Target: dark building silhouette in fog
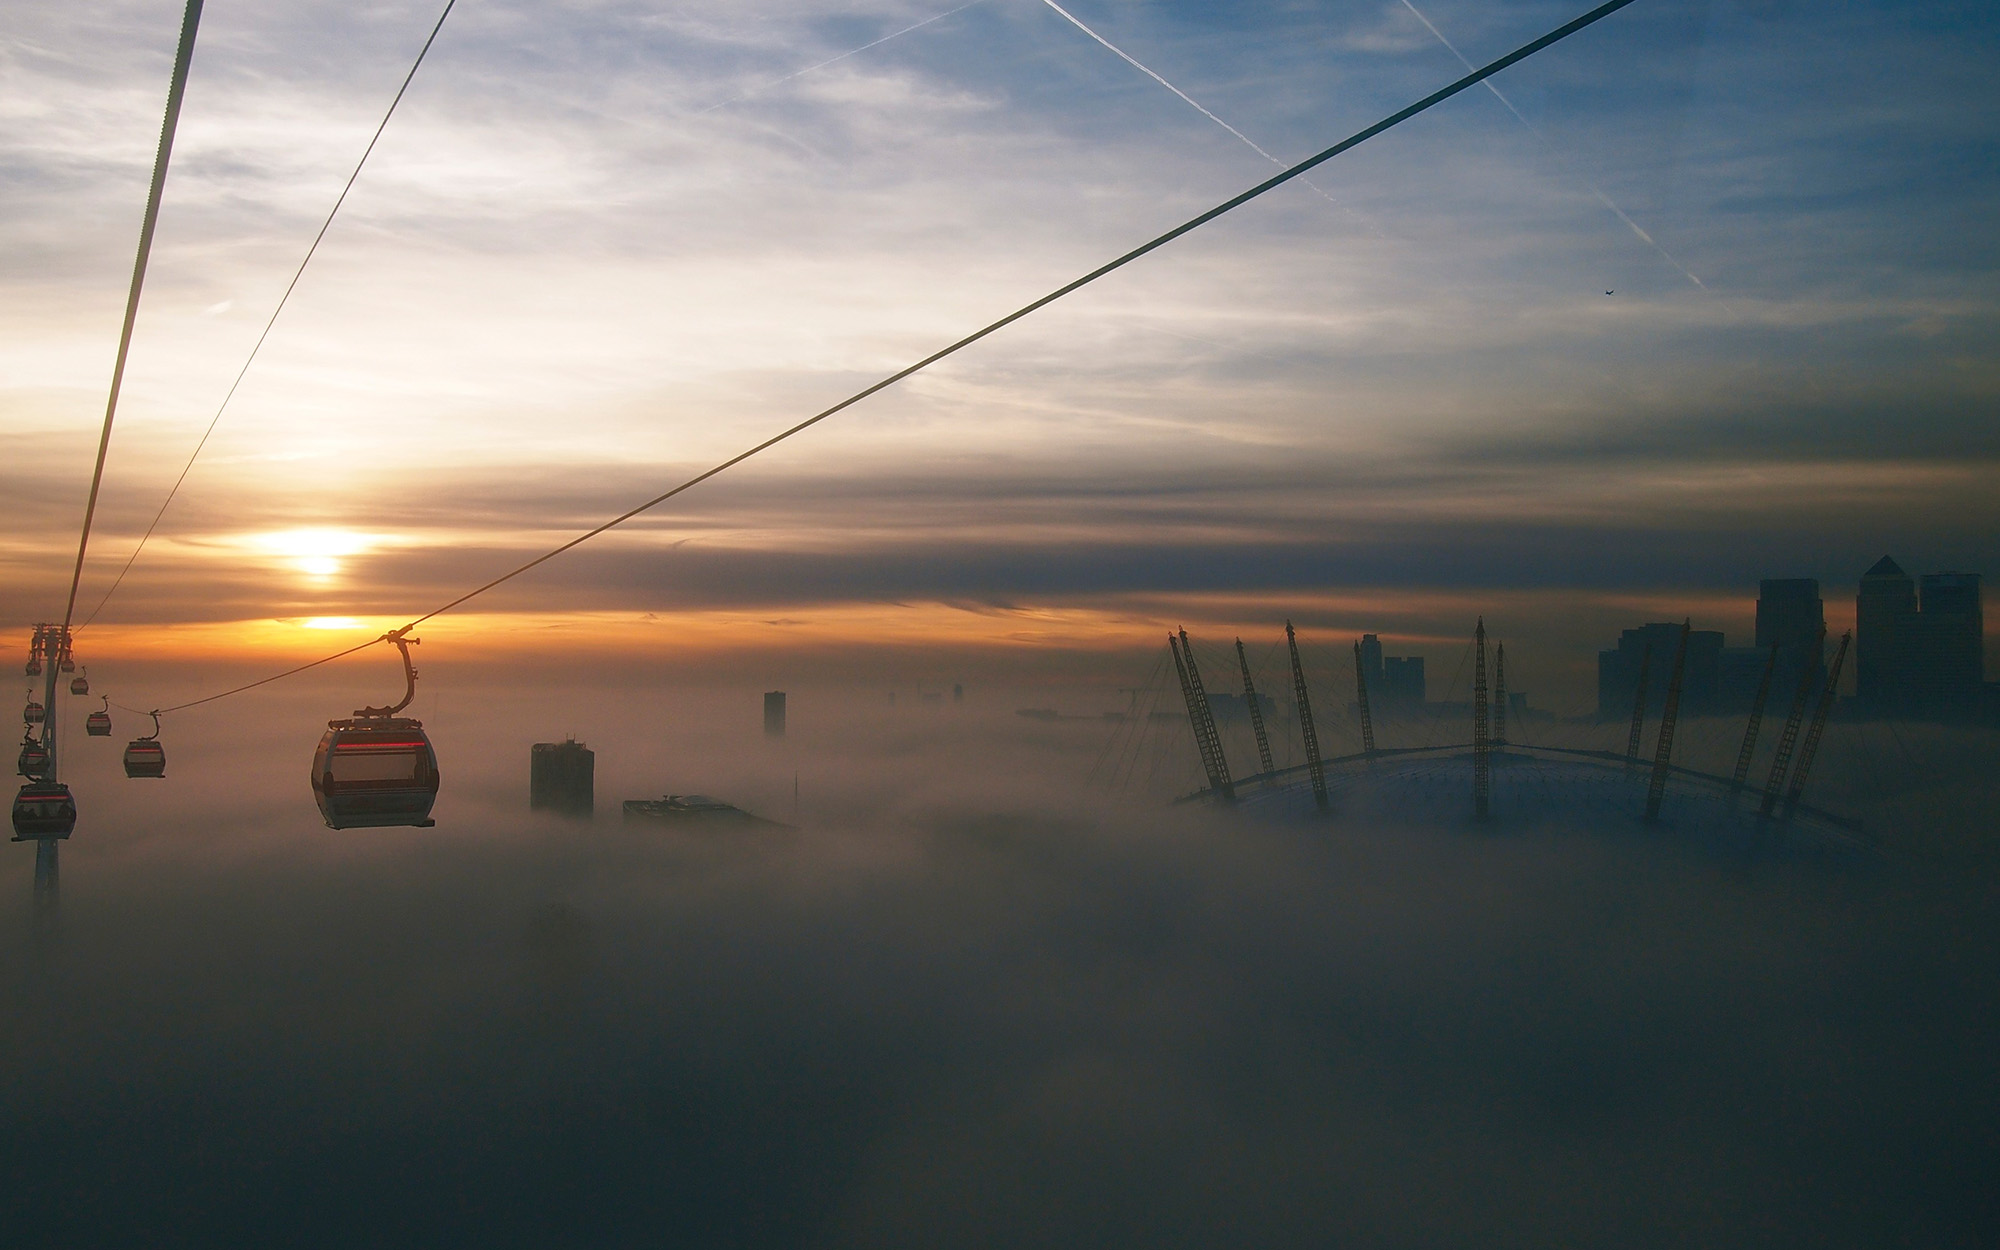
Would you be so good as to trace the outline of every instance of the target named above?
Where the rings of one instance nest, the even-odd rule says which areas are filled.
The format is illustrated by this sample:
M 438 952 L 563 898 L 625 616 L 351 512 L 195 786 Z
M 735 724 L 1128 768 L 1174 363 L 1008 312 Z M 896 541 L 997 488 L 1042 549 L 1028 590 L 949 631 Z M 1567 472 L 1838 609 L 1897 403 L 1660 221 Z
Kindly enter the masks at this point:
M 763 699 L 763 724 L 765 736 L 782 737 L 786 735 L 786 693 L 782 691 L 765 692 Z
M 1229 692 L 1214 692 L 1206 694 L 1212 715 L 1219 721 L 1248 721 L 1248 703 L 1243 695 Z M 1276 703 L 1270 695 L 1258 691 L 1256 697 L 1258 709 L 1261 715 L 1267 719 L 1275 718 L 1277 710 Z
M 588 817 L 594 814 L 594 753 L 581 743 L 569 739 L 561 743 L 535 743 L 531 753 L 531 809 L 553 811 L 567 816 Z
M 1384 677 L 1384 657 L 1378 634 L 1363 634 L 1360 640 L 1360 659 L 1362 675 L 1370 692 L 1385 692 Z
M 1424 657 L 1384 657 L 1382 661 L 1382 678 L 1381 687 L 1385 703 L 1403 707 L 1419 707 L 1424 705 L 1427 695 Z
M 1647 705 L 1653 709 L 1663 706 L 1682 632 L 1682 624 L 1662 621 L 1623 631 L 1616 648 L 1598 652 L 1598 717 L 1609 721 L 1630 717 L 1642 667 L 1647 671 Z M 1689 631 L 1680 706 L 1685 714 L 1712 714 L 1722 709 L 1724 636 L 1720 631 Z M 1649 646 L 1652 658 L 1650 665 L 1643 664 Z
M 1862 711 L 1870 715 L 1935 719 L 1967 719 L 1980 714 L 1986 695 L 1983 672 L 1983 613 L 1980 575 L 1954 572 L 1927 574 L 1915 581 L 1890 557 L 1886 555 L 1863 575 L 1857 596 L 1856 699 Z
M 1804 669 L 1812 669 L 1816 682 L 1823 684 L 1825 672 L 1825 620 L 1824 603 L 1817 578 L 1762 579 L 1756 609 L 1755 648 L 1766 655 L 1774 644 L 1778 645 L 1777 688 L 1785 689 L 1795 685 Z

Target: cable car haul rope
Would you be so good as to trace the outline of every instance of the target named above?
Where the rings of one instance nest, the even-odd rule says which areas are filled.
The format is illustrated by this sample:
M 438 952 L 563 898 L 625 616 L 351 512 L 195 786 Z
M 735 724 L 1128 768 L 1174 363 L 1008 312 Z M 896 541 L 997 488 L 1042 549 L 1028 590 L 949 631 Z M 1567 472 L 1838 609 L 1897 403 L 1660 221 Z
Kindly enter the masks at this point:
M 387 642 L 400 650 L 409 682 L 404 701 L 392 708 L 360 709 L 352 720 L 331 722 L 314 760 L 314 791 L 329 825 L 336 828 L 375 824 L 426 824 L 438 782 L 436 759 L 419 723 L 396 716 L 414 695 L 415 671 L 409 660 L 410 631 L 430 619 L 449 612 L 791 438 L 1129 264 L 1632 4 L 1635 0 L 1610 0 L 1111 260 L 741 452 L 381 636 L 243 685 L 157 710 L 152 747 L 157 748 L 157 716 L 199 706 L 267 685 Z M 152 188 L 63 628 L 68 634 L 125 361 L 202 0 L 189 0 Z M 127 753 L 128 774 L 158 776 L 164 771 L 164 753 L 159 754 L 160 772 L 132 773 L 132 744 Z

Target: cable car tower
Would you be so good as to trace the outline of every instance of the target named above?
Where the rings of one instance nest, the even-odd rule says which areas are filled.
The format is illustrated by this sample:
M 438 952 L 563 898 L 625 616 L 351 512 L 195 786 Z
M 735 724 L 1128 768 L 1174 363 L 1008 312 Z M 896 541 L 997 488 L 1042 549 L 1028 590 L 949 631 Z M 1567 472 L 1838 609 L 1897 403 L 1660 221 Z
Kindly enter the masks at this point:
M 11 811 L 15 842 L 33 841 L 37 847 L 34 892 L 36 924 L 42 932 L 53 932 L 58 921 L 59 885 L 58 844 L 71 836 L 77 816 L 75 801 L 67 785 L 59 781 L 57 696 L 63 672 L 74 669 L 69 630 L 61 625 L 37 624 L 31 642 L 26 674 L 43 678 L 44 689 L 40 702 L 30 702 L 18 771 L 26 782 L 18 791 Z

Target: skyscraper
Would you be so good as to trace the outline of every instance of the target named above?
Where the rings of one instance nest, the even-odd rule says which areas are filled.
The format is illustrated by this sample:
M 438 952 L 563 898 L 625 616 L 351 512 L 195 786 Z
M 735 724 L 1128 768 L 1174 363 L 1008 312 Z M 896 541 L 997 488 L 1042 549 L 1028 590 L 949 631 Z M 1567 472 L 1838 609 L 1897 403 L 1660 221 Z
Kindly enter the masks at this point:
M 1406 657 L 1385 657 L 1382 690 L 1387 704 L 1420 709 L 1427 697 L 1424 657 L 1419 656 Z
M 1370 633 L 1362 636 L 1360 642 L 1360 659 L 1361 671 L 1368 690 L 1379 694 L 1384 691 L 1384 660 L 1382 648 L 1378 635 Z
M 1954 572 L 1926 574 L 1917 583 L 1891 558 L 1886 555 L 1863 575 L 1857 597 L 1857 697 L 1865 712 L 1878 716 L 1960 719 L 1978 715 L 1983 702 L 1983 611 L 1980 575 Z
M 1921 575 L 1918 626 L 1908 650 L 1913 683 L 1924 711 L 1954 719 L 1971 716 L 1978 710 L 1983 692 L 1983 615 L 1979 574 L 1949 572 Z
M 1648 707 L 1661 708 L 1671 679 L 1682 628 L 1681 623 L 1652 623 L 1622 632 L 1617 648 L 1599 652 L 1598 718 L 1612 721 L 1630 717 L 1641 668 L 1647 668 Z M 1720 631 L 1690 631 L 1682 687 L 1682 706 L 1687 714 L 1708 714 L 1719 709 L 1721 701 L 1721 662 L 1726 638 Z M 1652 657 L 1649 666 L 1643 660 L 1649 645 Z
M 1918 610 L 1916 584 L 1890 556 L 1886 555 L 1862 575 L 1857 596 L 1857 633 L 1855 645 L 1856 691 L 1861 707 L 1871 714 L 1901 713 L 1911 696 L 1910 679 L 1905 654 Z
M 589 817 L 594 813 L 594 753 L 583 744 L 570 739 L 560 743 L 533 743 L 531 755 L 531 810 L 552 810 L 568 816 Z
M 1762 651 L 1778 643 L 1778 690 L 1797 682 L 1803 668 L 1811 668 L 1820 682 L 1824 680 L 1825 659 L 1824 655 L 1825 615 L 1819 582 L 1814 578 L 1762 579 L 1756 610 L 1755 644 Z

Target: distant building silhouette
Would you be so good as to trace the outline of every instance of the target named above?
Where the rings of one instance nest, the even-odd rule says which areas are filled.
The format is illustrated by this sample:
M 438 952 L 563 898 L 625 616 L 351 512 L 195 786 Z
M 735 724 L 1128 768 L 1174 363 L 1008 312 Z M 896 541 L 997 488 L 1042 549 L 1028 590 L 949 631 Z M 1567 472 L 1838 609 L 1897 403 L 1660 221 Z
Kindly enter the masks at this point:
M 786 733 L 786 694 L 783 690 L 764 693 L 763 712 L 764 733 L 770 737 L 783 737 Z M 893 692 L 890 697 L 893 704 L 894 698 Z
M 1804 668 L 1813 669 L 1816 681 L 1823 683 L 1825 674 L 1825 620 L 1824 603 L 1817 578 L 1762 579 L 1756 608 L 1755 647 L 1766 654 L 1775 642 L 1779 649 L 1774 689 L 1794 688 Z
M 1856 696 L 1862 708 L 1872 714 L 1891 715 L 1905 713 L 1911 684 L 1907 655 L 1912 629 L 1919 611 L 1915 581 L 1887 554 L 1861 576 L 1857 597 Z
M 1360 640 L 1360 663 L 1363 677 L 1370 692 L 1385 692 L 1384 679 L 1384 660 L 1382 648 L 1378 634 L 1363 634 Z
M 1718 658 L 1718 711 L 1726 713 L 1746 713 L 1751 708 L 1770 659 L 1769 648 L 1724 646 Z
M 1983 671 L 1983 612 L 1980 575 L 1953 572 L 1926 574 L 1916 582 L 1890 557 L 1886 555 L 1863 575 L 1857 597 L 1857 703 L 1869 715 L 1957 720 L 1981 715 L 1986 694 Z
M 1424 657 L 1383 657 L 1382 662 L 1381 687 L 1384 704 L 1403 707 L 1421 707 L 1426 700 L 1427 693 Z
M 1207 696 L 1212 715 L 1219 721 L 1248 720 L 1248 706 L 1243 695 L 1229 692 L 1209 692 Z M 1256 697 L 1260 713 L 1267 719 L 1274 718 L 1276 714 L 1276 704 L 1270 695 L 1258 691 Z
M 594 814 L 594 753 L 583 744 L 570 739 L 560 743 L 535 743 L 531 752 L 531 809 L 552 811 L 569 816 L 588 817 Z
M 1682 631 L 1681 623 L 1660 622 L 1622 631 L 1617 648 L 1598 652 L 1598 718 L 1613 721 L 1631 717 L 1642 664 L 1647 671 L 1647 706 L 1651 709 L 1663 708 Z M 1719 631 L 1701 630 L 1689 632 L 1680 706 L 1683 715 L 1709 715 L 1723 710 L 1722 664 L 1725 636 Z M 1649 644 L 1653 658 L 1650 666 L 1643 663 Z

